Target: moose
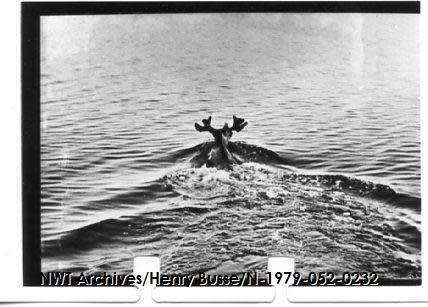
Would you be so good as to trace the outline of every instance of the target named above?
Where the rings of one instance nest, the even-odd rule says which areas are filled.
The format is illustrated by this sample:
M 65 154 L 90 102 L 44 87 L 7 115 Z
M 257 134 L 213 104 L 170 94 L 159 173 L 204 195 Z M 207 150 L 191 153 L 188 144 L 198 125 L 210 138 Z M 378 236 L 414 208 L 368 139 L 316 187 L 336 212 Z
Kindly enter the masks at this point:
M 221 169 L 226 168 L 230 169 L 233 164 L 241 164 L 242 162 L 231 153 L 228 148 L 229 141 L 233 134 L 233 131 L 239 132 L 246 127 L 248 123 L 243 118 L 239 118 L 233 115 L 233 124 L 230 128 L 227 123 L 220 129 L 216 129 L 211 126 L 211 121 L 212 117 L 210 116 L 206 119 L 202 119 L 202 125 L 195 123 L 195 129 L 200 132 L 208 131 L 214 138 L 214 145 L 209 155 L 208 160 L 206 164 L 207 167 L 215 167 Z

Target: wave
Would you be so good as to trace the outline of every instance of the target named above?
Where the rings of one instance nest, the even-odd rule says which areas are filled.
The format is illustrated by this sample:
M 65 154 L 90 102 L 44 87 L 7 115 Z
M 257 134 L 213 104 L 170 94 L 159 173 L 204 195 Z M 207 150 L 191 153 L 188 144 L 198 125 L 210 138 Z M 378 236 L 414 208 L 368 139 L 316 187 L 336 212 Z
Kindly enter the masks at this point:
M 256 145 L 248 144 L 244 142 L 229 142 L 228 147 L 229 151 L 238 157 L 242 162 L 256 162 L 266 164 L 276 163 L 285 164 L 289 163 L 290 161 L 280 156 L 273 151 Z M 192 167 L 200 167 L 204 165 L 208 159 L 209 154 L 215 143 L 210 141 L 196 145 L 192 147 L 179 150 L 171 154 L 171 158 L 181 160 L 190 158 L 190 163 Z
M 159 255 L 163 272 L 176 273 L 216 270 L 231 270 L 230 262 L 234 263 L 235 270 L 263 270 L 268 262 L 260 260 L 270 256 L 288 256 L 296 258 L 297 269 L 302 272 L 325 270 L 340 272 L 348 270 L 375 271 L 383 278 L 420 278 L 421 270 L 420 259 L 421 241 L 420 220 L 420 199 L 396 192 L 388 186 L 341 175 L 323 175 L 301 174 L 278 166 L 287 165 L 288 161 L 271 150 L 240 142 L 232 143 L 230 150 L 245 162 L 228 171 L 205 167 L 203 162 L 213 144 L 209 142 L 171 153 L 169 159 L 176 161 L 186 161 L 182 168 L 174 170 L 128 195 L 118 195 L 104 199 L 105 204 L 119 207 L 125 205 L 136 210 L 126 211 L 119 217 L 106 219 L 62 233 L 60 237 L 43 241 L 43 257 L 63 257 L 68 254 L 82 254 L 82 262 L 76 262 L 76 267 L 87 265 L 85 254 L 98 249 L 102 252 L 115 251 L 112 257 L 118 257 L 116 249 L 124 250 L 125 257 L 110 263 L 107 268 L 117 271 L 129 272 L 129 267 L 119 267 L 121 262 L 129 264 L 130 259 L 141 254 Z M 96 205 L 103 206 L 103 201 L 97 201 Z
M 293 173 L 289 176 L 296 176 L 296 180 L 300 180 L 303 184 L 306 181 L 315 181 L 327 188 L 335 188 L 359 195 L 363 197 L 368 197 L 381 200 L 400 207 L 410 208 L 420 213 L 421 203 L 420 198 L 401 193 L 396 193 L 390 186 L 363 180 L 339 174 L 323 174 L 319 175 L 309 174 L 299 174 Z M 302 163 L 294 158 L 284 157 L 271 150 L 255 145 L 242 142 L 229 142 L 228 149 L 242 161 L 245 163 L 254 162 L 266 165 L 273 165 L 279 167 L 301 165 Z M 170 158 L 173 160 L 181 160 L 185 159 L 189 160 L 191 167 L 198 168 L 204 166 L 207 160 L 210 152 L 214 145 L 214 142 L 205 142 L 192 147 L 179 150 L 171 154 Z

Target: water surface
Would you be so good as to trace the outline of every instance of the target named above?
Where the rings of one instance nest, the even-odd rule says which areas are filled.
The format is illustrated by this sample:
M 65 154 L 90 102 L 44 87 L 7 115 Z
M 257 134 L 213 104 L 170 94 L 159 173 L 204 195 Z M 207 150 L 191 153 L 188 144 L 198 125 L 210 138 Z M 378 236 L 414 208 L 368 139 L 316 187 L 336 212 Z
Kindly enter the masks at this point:
M 131 273 L 133 257 L 143 255 L 160 255 L 163 270 L 169 272 L 240 272 L 266 268 L 266 256 L 295 256 L 298 271 L 375 271 L 386 278 L 421 278 L 419 77 L 418 16 L 381 14 L 175 14 L 170 15 L 70 16 L 42 17 L 41 108 L 42 229 L 42 269 L 93 272 L 108 271 Z M 221 126 L 234 115 L 246 118 L 250 125 L 233 136 L 232 151 L 247 162 L 229 171 L 206 168 L 203 163 L 212 145 L 210 135 L 195 131 L 192 124 L 212 114 L 214 126 Z

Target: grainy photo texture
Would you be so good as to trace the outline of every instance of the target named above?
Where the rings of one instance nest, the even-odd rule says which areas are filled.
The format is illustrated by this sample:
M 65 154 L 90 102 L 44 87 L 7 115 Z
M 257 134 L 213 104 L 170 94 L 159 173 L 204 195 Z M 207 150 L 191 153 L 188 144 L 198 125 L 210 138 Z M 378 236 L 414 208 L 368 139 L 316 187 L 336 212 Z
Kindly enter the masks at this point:
M 48 16 L 41 17 L 41 247 L 42 271 L 103 272 L 132 273 L 134 256 L 160 256 L 162 273 L 237 273 L 266 270 L 268 256 L 294 257 L 298 272 L 377 272 L 380 278 L 394 280 L 421 278 L 420 152 L 418 14 L 306 14 L 292 13 L 270 14 L 213 14 L 188 14 Z

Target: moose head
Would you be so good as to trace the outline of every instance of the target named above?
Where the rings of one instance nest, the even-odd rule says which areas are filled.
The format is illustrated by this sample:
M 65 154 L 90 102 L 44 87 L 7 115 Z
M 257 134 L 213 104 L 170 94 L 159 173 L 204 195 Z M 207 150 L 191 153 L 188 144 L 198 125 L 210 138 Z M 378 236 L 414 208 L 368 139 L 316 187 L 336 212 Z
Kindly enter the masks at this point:
M 212 117 L 210 116 L 206 119 L 202 119 L 202 125 L 195 123 L 195 129 L 200 132 L 206 131 L 211 133 L 215 139 L 216 145 L 219 146 L 227 146 L 228 140 L 233 136 L 233 131 L 240 132 L 248 123 L 243 118 L 239 118 L 233 115 L 233 124 L 230 128 L 227 123 L 220 129 L 216 129 L 211 126 L 211 121 Z

